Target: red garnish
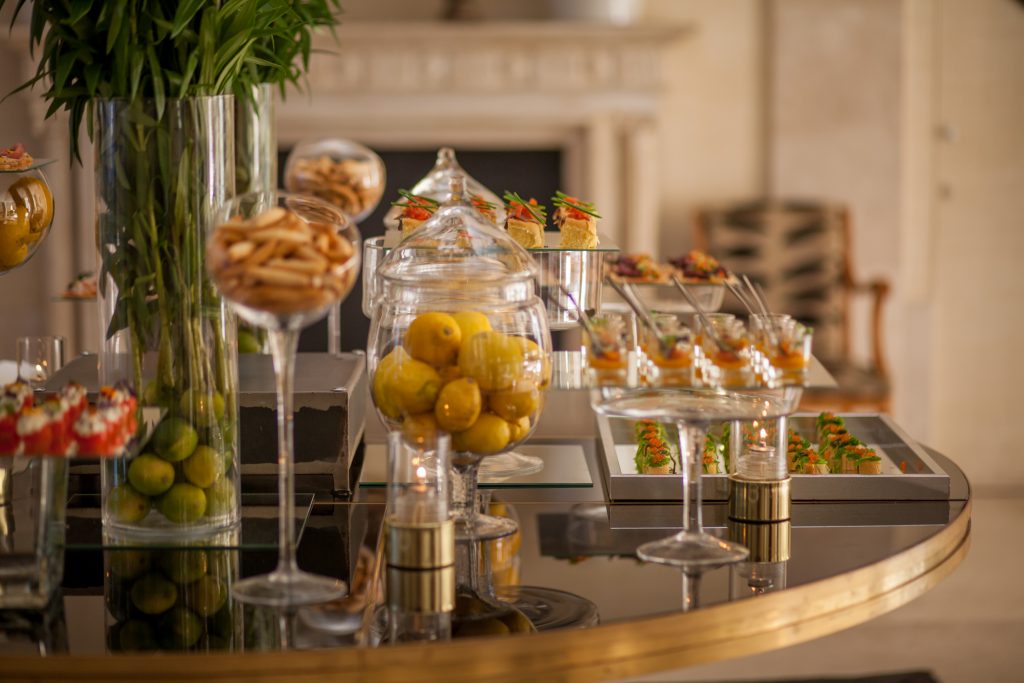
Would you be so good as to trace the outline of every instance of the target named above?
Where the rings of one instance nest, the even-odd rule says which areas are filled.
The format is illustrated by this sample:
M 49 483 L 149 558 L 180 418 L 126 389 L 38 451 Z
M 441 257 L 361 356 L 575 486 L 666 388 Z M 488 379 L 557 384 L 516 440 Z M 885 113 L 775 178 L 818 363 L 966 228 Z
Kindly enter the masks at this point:
M 19 159 L 26 153 L 26 149 L 22 143 L 18 143 L 13 146 L 5 149 L 0 152 L 0 155 L 15 159 Z

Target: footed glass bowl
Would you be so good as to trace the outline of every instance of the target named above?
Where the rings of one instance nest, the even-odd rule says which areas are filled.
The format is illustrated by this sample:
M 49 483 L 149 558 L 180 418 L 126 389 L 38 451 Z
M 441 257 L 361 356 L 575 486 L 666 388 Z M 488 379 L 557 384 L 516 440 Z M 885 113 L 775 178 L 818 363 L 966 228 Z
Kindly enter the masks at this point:
M 28 263 L 49 233 L 54 218 L 54 202 L 51 190 L 41 168 L 51 160 L 37 160 L 23 170 L 0 170 L 0 275 Z

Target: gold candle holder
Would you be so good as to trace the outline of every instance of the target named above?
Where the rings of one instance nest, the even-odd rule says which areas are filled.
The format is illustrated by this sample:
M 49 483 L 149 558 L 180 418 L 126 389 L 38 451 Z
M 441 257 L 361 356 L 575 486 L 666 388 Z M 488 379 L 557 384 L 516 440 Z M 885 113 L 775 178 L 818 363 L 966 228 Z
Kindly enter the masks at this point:
M 388 640 L 392 643 L 449 639 L 451 634 L 451 615 L 455 606 L 455 531 L 448 504 L 449 436 L 441 433 L 431 444 L 409 444 L 397 430 L 389 435 L 388 468 L 388 507 L 385 519 L 385 573 L 389 626 Z
M 778 480 L 754 480 L 735 474 L 729 476 L 728 516 L 733 520 L 756 522 L 778 522 L 790 519 L 791 511 L 791 477 Z

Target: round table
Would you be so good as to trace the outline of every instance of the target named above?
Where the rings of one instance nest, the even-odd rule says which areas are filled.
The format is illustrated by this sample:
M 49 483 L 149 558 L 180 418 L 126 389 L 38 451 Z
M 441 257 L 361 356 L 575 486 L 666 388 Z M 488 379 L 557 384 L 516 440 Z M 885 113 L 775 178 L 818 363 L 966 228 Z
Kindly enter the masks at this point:
M 117 552 L 76 540 L 75 525 L 97 525 L 95 509 L 72 507 L 63 608 L 40 618 L 35 637 L 6 623 L 6 645 L 0 645 L 0 666 L 4 680 L 118 680 L 317 681 L 460 681 L 547 680 L 586 681 L 610 680 L 752 654 L 811 640 L 867 621 L 917 598 L 948 575 L 962 560 L 970 543 L 971 493 L 962 472 L 946 457 L 932 453 L 951 480 L 950 500 L 793 503 L 791 558 L 780 568 L 786 587 L 756 595 L 744 590 L 736 569 L 721 568 L 702 578 L 699 608 L 683 611 L 682 575 L 669 568 L 639 563 L 631 554 L 637 544 L 667 534 L 682 514 L 677 504 L 607 504 L 599 475 L 590 488 L 503 488 L 495 494 L 519 518 L 521 537 L 512 580 L 574 593 L 596 604 L 601 624 L 505 637 L 483 637 L 439 643 L 372 648 L 353 645 L 353 634 L 340 634 L 338 613 L 317 611 L 281 616 L 281 638 L 254 636 L 251 621 L 236 627 L 232 651 L 197 654 L 177 652 L 107 654 L 118 647 L 120 625 L 109 606 L 117 600 L 110 558 Z M 319 496 L 311 507 L 300 545 L 300 565 L 351 580 L 354 565 L 373 560 L 383 512 L 380 489 L 363 489 L 352 503 Z M 252 529 L 273 524 L 273 501 L 246 499 L 242 548 L 224 551 L 237 577 L 263 572 L 274 560 L 273 542 Z M 705 521 L 711 530 L 724 528 L 725 505 L 706 504 Z M 347 608 L 365 628 L 372 620 L 374 594 L 361 612 L 358 599 Z M 26 647 L 47 655 L 26 655 Z

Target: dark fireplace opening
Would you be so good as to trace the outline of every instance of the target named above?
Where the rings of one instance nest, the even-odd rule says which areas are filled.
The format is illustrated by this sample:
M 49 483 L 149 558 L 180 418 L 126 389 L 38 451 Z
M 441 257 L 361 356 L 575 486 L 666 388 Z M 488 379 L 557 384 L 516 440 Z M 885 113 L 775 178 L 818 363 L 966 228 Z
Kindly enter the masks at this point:
M 533 197 L 550 208 L 550 199 L 562 186 L 562 152 L 558 149 L 503 150 L 499 149 L 457 150 L 457 158 L 464 169 L 481 183 L 500 196 L 506 190 L 517 192 L 525 198 Z M 377 151 L 386 165 L 387 183 L 383 198 L 377 209 L 358 226 L 363 239 L 384 234 L 383 218 L 401 188 L 410 189 L 434 166 L 437 150 L 413 150 Z M 341 350 L 346 351 L 365 349 L 369 330 L 369 320 L 362 314 L 362 275 L 341 309 Z M 300 339 L 299 350 L 308 352 L 327 351 L 327 323 L 324 319 L 304 331 Z M 279 153 L 279 168 L 283 185 L 284 164 L 290 149 L 282 149 Z

